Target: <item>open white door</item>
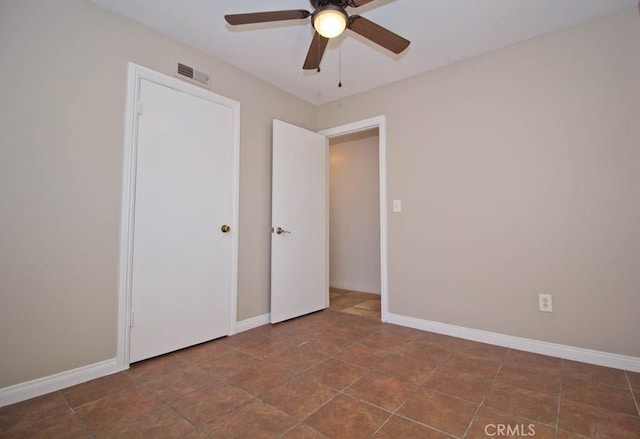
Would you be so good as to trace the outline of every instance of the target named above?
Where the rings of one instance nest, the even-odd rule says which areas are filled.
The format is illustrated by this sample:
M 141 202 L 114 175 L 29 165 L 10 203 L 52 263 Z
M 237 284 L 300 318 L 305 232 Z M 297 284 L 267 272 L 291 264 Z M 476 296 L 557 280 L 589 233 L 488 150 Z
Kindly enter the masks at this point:
M 327 188 L 328 142 L 324 136 L 274 119 L 273 125 L 272 212 L 271 297 L 271 323 L 275 323 L 323 309 L 328 306 L 328 195 Z

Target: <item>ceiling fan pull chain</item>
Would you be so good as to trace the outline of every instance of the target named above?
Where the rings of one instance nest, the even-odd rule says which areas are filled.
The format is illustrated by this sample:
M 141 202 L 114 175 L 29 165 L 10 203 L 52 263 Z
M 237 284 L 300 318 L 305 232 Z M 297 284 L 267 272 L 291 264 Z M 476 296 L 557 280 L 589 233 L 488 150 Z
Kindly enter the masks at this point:
M 342 59 L 341 52 L 342 52 L 341 48 L 342 46 L 340 44 L 339 49 L 339 80 L 338 87 L 341 88 L 342 86 L 341 76 L 342 72 L 342 65 L 341 63 Z

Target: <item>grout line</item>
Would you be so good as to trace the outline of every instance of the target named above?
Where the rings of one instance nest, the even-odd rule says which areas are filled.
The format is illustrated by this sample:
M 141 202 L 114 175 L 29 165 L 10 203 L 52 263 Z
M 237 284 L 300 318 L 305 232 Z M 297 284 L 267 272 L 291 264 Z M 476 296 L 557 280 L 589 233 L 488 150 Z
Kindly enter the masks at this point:
M 79 422 L 83 429 L 86 434 L 91 438 L 95 438 L 94 434 L 89 428 L 84 421 L 70 404 L 67 399 L 64 395 L 60 389 L 59 391 L 57 391 L 63 399 L 65 403 L 68 407 L 76 420 Z
M 382 407 L 380 407 L 368 401 L 359 398 L 353 395 L 349 394 L 342 394 L 345 396 L 360 402 L 364 404 L 375 408 L 383 411 L 388 414 L 387 418 L 374 432 L 371 436 L 373 436 L 394 416 L 394 412 L 391 411 Z M 353 386 L 353 384 L 344 389 L 345 390 Z
M 555 439 L 558 439 L 559 435 L 560 417 L 562 398 L 563 387 L 564 365 L 564 361 L 562 358 L 561 362 L 560 383 L 560 387 L 558 397 L 558 406 L 556 422 L 555 437 Z
M 368 401 L 359 398 L 346 392 L 369 373 L 375 373 L 375 370 L 357 364 L 351 363 L 347 360 L 343 360 L 333 357 L 329 357 L 366 370 L 366 372 L 352 383 L 343 389 L 339 391 L 335 389 L 338 393 L 304 418 L 302 422 L 319 410 L 331 401 L 340 395 L 356 400 L 369 406 L 374 407 L 385 412 L 390 413 L 388 417 L 378 428 L 373 434 L 374 435 L 384 427 L 391 419 L 394 415 L 425 427 L 429 429 L 446 435 L 453 438 L 458 438 L 458 437 L 429 425 L 407 417 L 398 413 L 399 411 L 431 377 L 449 359 L 453 352 L 449 350 L 447 356 L 437 363 L 433 369 L 421 384 L 416 385 L 411 383 L 416 388 L 413 392 L 396 410 L 392 411 L 374 404 Z M 446 395 L 465 402 L 470 402 L 465 400 L 449 395 Z M 385 359 L 389 357 L 393 353 L 389 353 Z M 405 342 L 408 344 L 413 340 Z M 434 392 L 441 393 L 436 391 Z
M 330 387 L 325 385 L 321 383 L 317 383 L 319 384 L 330 389 L 336 393 L 330 398 L 314 410 L 309 413 L 300 420 L 297 422 L 301 423 L 305 423 L 305 421 L 327 405 L 337 397 L 343 394 L 343 392 Z M 311 426 L 314 430 L 318 431 L 315 427 Z M 320 433 L 324 435 L 324 433 L 320 432 Z
M 381 425 L 372 435 L 374 435 L 388 422 L 395 413 L 359 398 L 346 392 L 348 390 L 374 370 L 360 366 L 356 366 L 360 368 L 365 369 L 365 373 L 359 377 L 352 383 L 340 390 L 335 389 L 325 385 L 322 383 L 317 383 L 336 392 L 336 394 L 324 403 L 303 418 L 300 422 L 305 422 L 310 417 L 339 396 L 343 396 L 355 400 L 390 414 Z
M 422 387 L 423 389 L 436 394 L 448 397 L 449 398 L 457 400 L 462 402 L 474 404 L 474 401 L 470 401 L 466 399 L 453 395 L 444 392 L 436 389 L 433 389 L 429 387 L 425 387 L 422 385 L 418 387 Z M 489 386 L 488 384 L 487 387 Z
M 296 420 L 297 422 L 289 428 L 276 436 L 279 438 L 285 437 L 284 436 L 298 426 L 302 426 L 310 428 L 314 431 L 321 435 L 324 438 L 330 439 L 327 436 L 315 428 L 307 424 L 300 420 Z
M 438 393 L 451 397 L 451 395 L 447 395 L 422 386 L 437 372 L 452 354 L 450 351 L 445 358 L 437 364 L 421 384 L 414 385 L 415 389 L 413 393 L 408 397 L 403 402 L 380 427 L 376 430 L 375 434 L 387 424 L 394 415 L 408 421 L 422 426 L 428 429 L 445 435 L 454 438 L 459 439 L 459 437 L 435 427 L 406 416 L 399 413 L 402 408 L 407 404 L 410 399 L 414 397 L 417 392 L 421 389 Z M 456 397 L 452 397 L 465 402 L 470 402 Z M 371 405 L 373 405 L 366 401 L 362 401 Z
M 223 377 L 217 376 L 209 371 L 201 367 L 197 364 L 185 358 L 178 358 L 185 363 L 196 367 L 206 373 L 214 380 L 219 381 L 237 389 L 242 390 L 254 397 L 237 406 L 218 414 L 212 419 L 204 424 L 197 426 L 171 405 L 170 406 L 170 401 L 181 399 L 191 394 L 204 389 L 208 387 L 211 383 L 205 384 L 190 392 L 181 395 L 171 400 L 163 400 L 154 393 L 146 390 L 142 381 L 140 381 L 128 373 L 130 371 L 124 371 L 134 382 L 136 386 L 148 393 L 161 404 L 174 412 L 184 419 L 194 427 L 194 429 L 208 438 L 211 438 L 206 432 L 202 430 L 202 427 L 213 422 L 235 410 L 258 398 L 257 396 L 227 381 L 227 379 Z M 230 353 L 229 352 L 216 356 L 216 360 Z
M 410 422 L 415 423 L 431 430 L 455 439 L 460 439 L 461 437 L 452 434 L 439 429 L 431 425 L 426 424 L 422 422 L 406 416 L 401 414 L 397 414 L 395 415 Z
M 629 377 L 629 373 L 628 371 L 624 371 L 624 372 L 631 395 L 636 407 L 636 410 L 638 414 L 639 417 L 640 415 L 640 403 L 636 397 L 632 386 Z
M 392 419 L 394 415 L 392 412 L 387 418 L 371 435 L 371 437 L 374 437 L 384 426 L 388 424 L 391 419 Z
M 497 377 L 502 369 L 509 354 L 510 348 L 503 357 L 499 367 L 498 368 L 491 381 L 487 386 L 485 393 L 482 400 L 477 407 L 475 412 L 462 437 L 465 438 L 469 433 L 475 421 L 477 416 L 484 404 L 495 382 Z
M 353 397 L 344 393 L 345 390 L 350 387 L 362 378 L 366 373 L 344 389 L 340 390 L 335 389 L 323 383 L 317 382 L 317 384 L 330 390 L 336 393 L 330 398 L 308 414 L 303 418 L 299 420 L 287 413 L 263 400 L 261 396 L 254 395 L 250 392 L 223 379 L 226 383 L 246 392 L 253 395 L 254 398 L 286 414 L 297 422 L 286 431 L 281 434 L 283 434 L 289 431 L 299 424 L 307 425 L 305 421 L 340 395 Z M 341 350 L 339 350 L 331 355 L 327 355 L 323 354 L 326 358 L 304 370 L 296 373 L 292 375 L 291 379 L 274 387 L 275 388 L 288 383 L 301 376 L 313 368 L 321 364 L 326 362 L 330 359 L 336 359 L 332 356 L 341 352 L 356 343 L 350 343 L 348 346 Z M 246 403 L 231 410 L 232 411 L 237 409 L 246 404 Z M 253 401 L 253 399 L 247 402 L 247 403 Z M 312 428 L 317 431 L 314 427 L 310 426 Z M 265 394 L 269 391 L 267 390 Z

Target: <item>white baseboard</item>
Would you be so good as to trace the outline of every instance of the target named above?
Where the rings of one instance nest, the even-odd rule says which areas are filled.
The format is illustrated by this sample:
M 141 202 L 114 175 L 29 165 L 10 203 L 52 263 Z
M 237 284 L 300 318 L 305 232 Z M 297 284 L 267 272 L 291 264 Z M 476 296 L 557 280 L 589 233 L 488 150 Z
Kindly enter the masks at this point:
M 640 372 L 640 358 L 564 345 L 513 336 L 487 331 L 474 329 L 416 318 L 397 314 L 388 313 L 388 322 L 394 324 L 479 342 L 545 355 L 597 365 L 636 372 Z
M 266 324 L 270 323 L 270 313 L 261 315 L 240 321 L 237 322 L 236 329 L 236 333 L 240 333 Z
M 351 291 L 367 293 L 380 295 L 380 290 L 370 286 L 368 286 L 353 284 L 337 282 L 331 282 L 330 287 L 333 288 Z
M 19 402 L 35 397 L 39 396 L 111 374 L 127 369 L 127 367 L 119 367 L 115 358 L 111 359 L 44 377 L 0 389 L 0 407 Z M 245 331 L 270 323 L 270 313 L 237 322 L 236 331 L 238 333 Z
M 0 389 L 0 407 L 15 403 L 52 392 L 97 378 L 118 372 L 125 369 L 117 367 L 116 358 L 111 359 L 55 374 Z

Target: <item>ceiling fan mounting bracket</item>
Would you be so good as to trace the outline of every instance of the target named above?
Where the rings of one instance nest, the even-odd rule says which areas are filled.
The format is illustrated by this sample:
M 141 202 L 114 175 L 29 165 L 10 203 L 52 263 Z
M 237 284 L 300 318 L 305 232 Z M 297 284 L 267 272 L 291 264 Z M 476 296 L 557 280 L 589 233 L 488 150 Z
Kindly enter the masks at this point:
M 313 17 L 319 13 L 319 12 L 327 10 L 332 10 L 340 12 L 348 19 L 349 16 L 343 7 L 330 3 L 328 4 L 317 7 L 311 15 L 313 22 Z
M 347 7 L 356 7 L 358 6 L 354 0 L 309 0 L 313 8 L 316 9 L 326 6 L 331 5 L 339 7 L 343 9 Z

